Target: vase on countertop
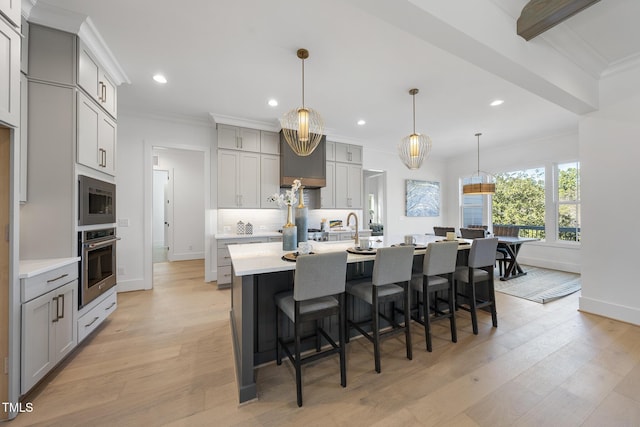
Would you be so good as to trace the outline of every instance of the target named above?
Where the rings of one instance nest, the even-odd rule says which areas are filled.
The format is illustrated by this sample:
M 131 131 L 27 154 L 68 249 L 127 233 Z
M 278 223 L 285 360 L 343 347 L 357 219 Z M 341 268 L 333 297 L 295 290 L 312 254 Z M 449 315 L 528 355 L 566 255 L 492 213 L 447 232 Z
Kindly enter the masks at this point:
M 295 251 L 297 248 L 297 229 L 296 224 L 292 223 L 293 217 L 293 206 L 288 204 L 287 221 L 283 228 L 282 233 L 283 251 Z
M 300 186 L 299 190 L 299 203 L 296 209 L 295 218 L 295 224 L 297 228 L 297 243 L 308 241 L 308 208 L 304 204 L 303 186 Z

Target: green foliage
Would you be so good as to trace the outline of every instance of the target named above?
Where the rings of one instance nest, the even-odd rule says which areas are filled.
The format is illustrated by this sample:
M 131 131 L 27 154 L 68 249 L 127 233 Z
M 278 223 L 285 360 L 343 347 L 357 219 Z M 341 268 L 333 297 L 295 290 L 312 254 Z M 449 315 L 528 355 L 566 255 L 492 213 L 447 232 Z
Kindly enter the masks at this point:
M 494 224 L 544 226 L 545 220 L 545 184 L 544 169 L 533 169 L 533 170 L 504 173 L 496 176 L 496 192 L 492 199 L 492 211 Z

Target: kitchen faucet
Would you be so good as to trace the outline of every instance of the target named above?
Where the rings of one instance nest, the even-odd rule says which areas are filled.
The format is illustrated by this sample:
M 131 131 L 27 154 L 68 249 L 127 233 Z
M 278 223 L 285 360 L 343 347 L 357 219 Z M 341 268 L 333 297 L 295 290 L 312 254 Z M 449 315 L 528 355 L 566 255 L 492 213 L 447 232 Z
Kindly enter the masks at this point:
M 349 225 L 349 221 L 352 215 L 355 219 L 355 228 L 356 228 L 354 237 L 355 241 L 355 246 L 358 247 L 359 245 L 359 236 L 358 232 L 359 228 L 358 223 L 358 218 L 355 212 L 350 212 L 347 217 L 346 224 L 348 227 Z

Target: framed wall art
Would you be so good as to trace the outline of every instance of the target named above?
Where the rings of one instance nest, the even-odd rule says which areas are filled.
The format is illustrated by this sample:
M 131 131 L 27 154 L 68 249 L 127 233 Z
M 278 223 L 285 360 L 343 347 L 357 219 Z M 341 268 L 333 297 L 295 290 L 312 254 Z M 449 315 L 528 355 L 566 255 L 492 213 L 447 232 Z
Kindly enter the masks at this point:
M 440 215 L 440 183 L 438 182 L 415 180 L 406 180 L 406 217 L 436 217 Z

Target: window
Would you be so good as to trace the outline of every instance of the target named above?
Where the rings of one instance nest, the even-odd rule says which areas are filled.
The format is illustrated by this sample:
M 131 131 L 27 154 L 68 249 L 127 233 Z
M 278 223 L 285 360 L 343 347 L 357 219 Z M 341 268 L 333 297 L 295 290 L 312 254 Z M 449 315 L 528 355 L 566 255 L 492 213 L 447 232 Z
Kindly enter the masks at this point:
M 487 224 L 484 214 L 486 210 L 485 207 L 487 196 L 479 195 L 462 195 L 462 224 L 465 228 L 471 225 L 476 225 Z M 464 178 L 462 181 L 462 185 L 469 184 L 472 178 Z
M 492 199 L 492 224 L 509 225 L 516 225 L 520 227 L 519 236 L 545 239 L 545 167 L 507 172 L 496 175 L 496 192 Z
M 580 242 L 580 226 L 581 222 L 579 166 L 579 162 L 566 163 L 558 164 L 556 168 L 557 181 L 557 239 L 561 241 L 569 241 Z

